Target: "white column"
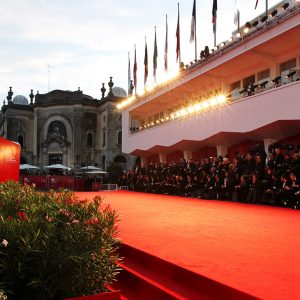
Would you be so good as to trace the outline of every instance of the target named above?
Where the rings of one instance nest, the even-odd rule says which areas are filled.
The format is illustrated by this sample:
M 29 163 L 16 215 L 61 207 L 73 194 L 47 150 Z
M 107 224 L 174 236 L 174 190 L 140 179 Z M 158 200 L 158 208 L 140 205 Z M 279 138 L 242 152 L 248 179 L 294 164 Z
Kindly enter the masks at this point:
M 266 138 L 263 140 L 264 144 L 264 148 L 266 153 L 268 154 L 268 149 L 269 145 L 276 143 L 276 140 L 271 138 Z
M 183 155 L 185 160 L 188 161 L 192 159 L 192 152 L 188 150 L 183 150 Z
M 223 156 L 227 155 L 228 151 L 227 147 L 222 145 L 217 145 L 217 156 L 221 156 L 225 157 Z
M 161 163 L 165 163 L 166 161 L 166 154 L 164 153 L 159 153 L 159 162 Z
M 146 164 L 146 160 L 147 162 L 146 157 L 142 156 L 141 156 L 140 157 L 141 167 L 144 167 Z

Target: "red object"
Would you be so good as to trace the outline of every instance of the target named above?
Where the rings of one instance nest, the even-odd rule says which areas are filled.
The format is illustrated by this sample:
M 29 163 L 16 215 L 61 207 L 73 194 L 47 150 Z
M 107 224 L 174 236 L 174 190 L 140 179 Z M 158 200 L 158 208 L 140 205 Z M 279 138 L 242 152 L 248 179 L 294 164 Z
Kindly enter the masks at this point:
M 195 273 L 202 278 L 203 287 L 198 285 L 199 294 L 194 297 L 188 297 L 184 299 L 246 299 L 242 297 L 236 297 L 237 290 L 251 295 L 257 299 L 300 299 L 299 279 L 300 275 L 300 260 L 299 251 L 295 250 L 300 248 L 300 211 L 277 207 L 247 204 L 223 201 L 198 199 L 123 191 L 102 192 L 75 193 L 81 199 L 91 199 L 95 196 L 105 197 L 105 203 L 110 205 L 122 216 L 122 220 L 119 224 L 119 238 L 126 244 L 173 264 Z M 152 260 L 137 259 L 142 257 L 133 255 L 129 267 L 146 277 L 157 281 L 158 272 L 152 272 L 157 267 L 163 275 L 165 264 L 154 265 Z M 195 276 L 182 276 L 176 277 L 179 273 L 170 273 L 165 278 L 170 281 L 178 279 L 180 283 L 195 287 Z M 136 296 L 142 285 L 136 285 L 136 281 L 127 281 L 128 287 Z M 224 297 L 222 293 L 224 285 L 233 289 L 232 297 Z M 168 285 L 169 289 L 179 293 L 176 281 L 174 285 Z M 128 298 L 131 299 L 149 299 L 152 295 L 148 294 L 143 298 Z M 127 266 L 129 256 L 127 252 L 125 256 Z M 211 288 L 212 280 L 218 283 Z M 162 286 L 168 282 L 159 281 Z M 201 290 L 208 293 L 201 296 Z M 216 297 L 209 297 L 212 293 Z M 142 268 L 137 268 L 136 263 Z
M 181 158 L 182 160 L 184 157 L 183 152 L 181 151 L 173 151 L 175 152 L 168 153 L 166 156 L 166 162 L 168 163 L 173 161 L 175 162 L 179 162 Z
M 34 184 L 37 190 L 38 189 L 43 190 L 47 189 L 47 176 L 45 175 L 21 175 L 20 178 L 20 182 L 23 184 L 31 185 Z
M 0 182 L 5 182 L 9 180 L 18 181 L 19 181 L 20 156 L 20 145 L 16 143 L 0 137 Z
M 85 179 L 81 178 L 75 178 L 74 183 L 74 190 L 77 191 L 84 191 L 85 189 Z
M 66 189 L 73 190 L 74 188 L 74 177 L 72 176 L 61 176 L 53 175 L 49 176 L 48 177 L 48 188 L 51 189 L 57 190 L 63 188 L 61 189 Z
M 93 191 L 98 191 L 102 189 L 102 185 L 101 182 L 92 182 L 91 189 Z

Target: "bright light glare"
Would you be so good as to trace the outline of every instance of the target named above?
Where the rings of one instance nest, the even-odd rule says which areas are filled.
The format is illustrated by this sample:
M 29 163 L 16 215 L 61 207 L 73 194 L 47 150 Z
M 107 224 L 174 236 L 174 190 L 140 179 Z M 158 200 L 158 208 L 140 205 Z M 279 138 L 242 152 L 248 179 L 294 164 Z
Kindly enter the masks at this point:
M 117 109 L 121 109 L 126 106 L 128 105 L 135 100 L 135 97 L 133 96 L 129 98 L 128 98 L 122 102 L 117 105 Z
M 224 95 L 220 95 L 216 97 L 216 101 L 220 104 L 224 104 L 226 101 L 226 96 Z

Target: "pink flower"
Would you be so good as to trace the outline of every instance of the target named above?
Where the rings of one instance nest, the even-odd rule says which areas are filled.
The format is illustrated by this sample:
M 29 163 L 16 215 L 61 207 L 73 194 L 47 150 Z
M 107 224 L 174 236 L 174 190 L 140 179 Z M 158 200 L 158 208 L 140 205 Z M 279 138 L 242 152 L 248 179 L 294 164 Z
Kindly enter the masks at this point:
M 5 245 L 3 246 L 6 247 L 7 247 L 8 243 L 8 241 L 4 239 L 3 240 L 1 244 Z

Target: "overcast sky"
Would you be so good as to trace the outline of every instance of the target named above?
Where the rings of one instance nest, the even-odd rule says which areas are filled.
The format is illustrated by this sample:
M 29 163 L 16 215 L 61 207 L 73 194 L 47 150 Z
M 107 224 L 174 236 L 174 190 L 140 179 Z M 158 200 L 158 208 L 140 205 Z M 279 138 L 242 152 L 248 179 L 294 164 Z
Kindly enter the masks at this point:
M 34 0 L 0 0 L 0 106 L 6 97 L 9 86 L 13 87 L 14 95 L 22 94 L 28 98 L 31 89 L 45 94 L 49 89 L 77 90 L 79 86 L 84 93 L 96 98 L 101 98 L 100 89 L 103 81 L 106 85 L 112 75 L 115 86 L 119 86 L 127 90 L 128 66 L 128 51 L 131 56 L 131 68 L 134 60 L 134 43 L 137 48 L 138 82 L 138 90 L 143 87 L 144 67 L 143 63 L 145 36 L 147 37 L 149 64 L 149 83 L 153 80 L 152 76 L 153 68 L 152 64 L 154 37 L 154 26 L 157 27 L 158 61 L 157 80 L 163 76 L 165 33 L 165 15 L 168 14 L 168 22 L 169 48 L 168 55 L 170 69 L 176 69 L 176 48 L 177 0 Z M 212 6 L 213 0 L 197 0 L 197 30 L 198 52 L 206 45 L 213 46 L 212 16 Z M 194 59 L 194 45 L 189 42 L 190 35 L 193 0 L 181 0 L 180 5 L 180 20 L 182 61 L 186 64 Z M 217 16 L 217 43 L 227 40 L 235 29 L 234 21 L 235 0 L 219 0 Z M 257 9 L 254 10 L 256 0 L 240 0 L 241 25 L 250 20 L 265 10 L 265 1 L 260 0 Z M 270 8 L 279 1 L 268 0 Z

